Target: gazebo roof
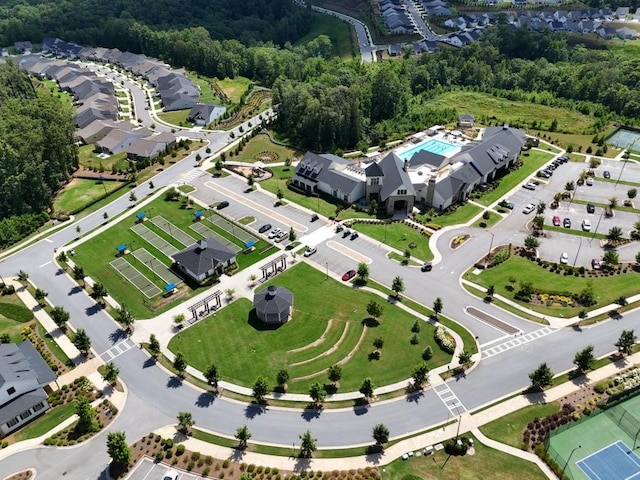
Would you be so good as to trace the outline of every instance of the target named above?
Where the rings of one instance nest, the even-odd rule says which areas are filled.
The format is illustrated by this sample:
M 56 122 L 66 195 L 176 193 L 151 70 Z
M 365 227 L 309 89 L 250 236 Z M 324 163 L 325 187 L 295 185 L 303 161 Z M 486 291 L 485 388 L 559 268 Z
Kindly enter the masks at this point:
M 293 304 L 293 293 L 281 286 L 269 286 L 269 287 L 259 292 L 254 295 L 253 305 L 256 311 L 265 315 L 282 314 L 287 312 Z

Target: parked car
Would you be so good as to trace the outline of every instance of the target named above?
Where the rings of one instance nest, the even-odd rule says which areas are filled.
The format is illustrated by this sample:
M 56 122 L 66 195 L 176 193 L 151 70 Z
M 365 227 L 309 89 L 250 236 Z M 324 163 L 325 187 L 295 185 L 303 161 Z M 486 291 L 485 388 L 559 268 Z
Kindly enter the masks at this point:
M 317 214 L 313 214 L 310 221 L 313 222 L 314 222 L 319 219 L 319 216 Z
M 601 263 L 599 259 L 592 259 L 591 264 L 593 269 L 596 270 L 600 270 L 601 268 Z
M 425 262 L 421 267 L 421 271 L 424 272 L 428 272 L 432 270 L 432 263 L 430 262 Z
M 560 257 L 560 263 L 563 264 L 567 264 L 568 262 L 568 254 L 567 252 L 563 252 Z
M 217 210 L 220 210 L 229 206 L 229 202 L 227 201 L 221 201 L 216 207 Z
M 343 238 L 345 238 L 351 235 L 351 231 L 349 229 L 345 229 L 342 235 Z
M 308 257 L 312 255 L 317 252 L 317 248 L 315 247 L 308 247 L 305 251 L 303 255 L 306 257 Z
M 586 180 L 586 185 L 591 186 L 593 186 L 594 185 L 594 181 L 592 177 L 587 177 Z
M 594 213 L 595 211 L 595 205 L 591 204 L 587 204 L 586 208 L 588 213 Z
M 563 221 L 563 224 L 564 228 L 571 228 L 571 222 L 570 218 L 566 217 L 565 217 Z
M 168 469 L 165 473 L 163 477 L 163 480 L 177 480 L 178 476 L 178 472 L 176 470 L 172 469 Z
M 529 190 L 536 190 L 536 186 L 534 183 L 528 182 L 524 184 L 523 185 L 522 187 Z
M 277 243 L 279 243 L 281 242 L 288 237 L 288 234 L 286 232 L 282 231 L 275 237 L 274 241 Z
M 338 224 L 335 229 L 335 232 L 338 233 L 343 231 L 344 227 L 342 225 Z
M 561 223 L 560 217 L 557 215 L 556 214 L 553 218 L 553 225 L 559 227 Z
M 342 279 L 344 281 L 348 281 L 355 277 L 356 275 L 356 270 L 350 270 L 343 274 Z
M 272 225 L 270 224 L 264 224 L 259 228 L 258 232 L 262 234 L 263 233 L 268 232 L 270 229 L 271 231 Z
M 358 238 L 359 236 L 358 232 L 354 231 L 354 233 L 353 231 L 350 237 L 350 241 L 351 239 L 352 241 Z
M 535 210 L 536 208 L 535 204 L 531 203 L 524 207 L 523 212 L 525 214 L 529 214 Z
M 559 161 L 560 159 L 562 163 L 567 163 L 569 161 L 569 157 L 567 156 L 562 156 L 558 157 Z
M 269 232 L 268 237 L 270 239 L 272 239 L 279 235 L 282 231 L 280 228 L 276 228 Z
M 515 208 L 515 204 L 512 202 L 506 202 L 504 206 L 506 206 L 504 207 L 510 210 L 513 210 Z
M 591 227 L 590 221 L 585 219 L 582 223 L 582 230 L 585 231 L 590 231 Z
M 604 171 L 603 173 L 603 177 L 606 179 L 610 179 L 611 177 L 611 175 L 609 171 Z

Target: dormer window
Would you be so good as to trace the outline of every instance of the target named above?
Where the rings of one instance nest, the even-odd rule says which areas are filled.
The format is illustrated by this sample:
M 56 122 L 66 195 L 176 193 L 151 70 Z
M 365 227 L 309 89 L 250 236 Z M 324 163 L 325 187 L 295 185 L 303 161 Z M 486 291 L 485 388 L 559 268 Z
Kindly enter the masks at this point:
M 10 395 L 14 394 L 16 391 L 15 387 L 9 387 L 7 390 L 7 394 Z

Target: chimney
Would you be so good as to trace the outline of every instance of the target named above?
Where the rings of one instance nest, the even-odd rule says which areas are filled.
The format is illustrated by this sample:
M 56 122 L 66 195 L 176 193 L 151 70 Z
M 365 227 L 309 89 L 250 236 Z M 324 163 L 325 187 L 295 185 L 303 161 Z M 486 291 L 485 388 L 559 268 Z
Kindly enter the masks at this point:
M 267 288 L 268 293 L 267 294 L 268 299 L 269 298 L 271 298 L 275 297 L 277 289 L 277 287 L 272 285 Z
M 200 239 L 202 240 L 198 240 L 197 243 L 200 249 L 206 249 L 207 247 L 207 243 L 205 239 Z

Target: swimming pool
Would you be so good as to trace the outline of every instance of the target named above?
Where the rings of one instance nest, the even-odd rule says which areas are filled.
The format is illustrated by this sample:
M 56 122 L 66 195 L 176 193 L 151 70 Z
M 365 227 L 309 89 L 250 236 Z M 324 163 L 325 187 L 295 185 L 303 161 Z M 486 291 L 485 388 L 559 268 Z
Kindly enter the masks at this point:
M 406 151 L 398 153 L 399 158 L 403 160 L 410 160 L 415 153 L 425 150 L 429 152 L 445 156 L 448 154 L 459 150 L 461 146 L 435 139 L 430 139 L 415 145 Z

